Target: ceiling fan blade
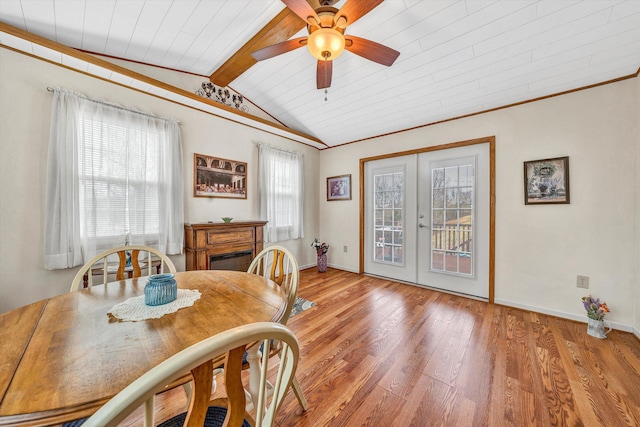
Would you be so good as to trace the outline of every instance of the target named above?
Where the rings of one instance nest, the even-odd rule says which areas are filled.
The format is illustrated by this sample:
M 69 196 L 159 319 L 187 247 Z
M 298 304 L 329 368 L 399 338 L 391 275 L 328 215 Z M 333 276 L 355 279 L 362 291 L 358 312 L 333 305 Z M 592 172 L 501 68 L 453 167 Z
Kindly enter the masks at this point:
M 306 0 L 282 0 L 283 3 L 297 15 L 304 20 L 304 21 L 313 25 L 319 25 L 320 20 L 314 9 L 311 6 Z
M 265 60 L 279 55 L 296 49 L 305 45 L 306 45 L 307 36 L 305 36 L 282 42 L 263 48 L 251 53 L 251 56 L 255 59 L 259 61 Z
M 334 21 L 337 22 L 340 17 L 346 18 L 346 25 L 350 25 L 372 10 L 384 1 L 382 0 L 348 0 L 335 16 Z
M 333 61 L 327 60 L 318 60 L 317 67 L 317 89 L 322 89 L 331 87 L 332 73 L 332 65 Z
M 358 37 L 349 35 L 345 37 L 346 41 L 345 49 L 362 57 L 386 66 L 391 66 L 400 54 L 400 52 L 378 43 Z

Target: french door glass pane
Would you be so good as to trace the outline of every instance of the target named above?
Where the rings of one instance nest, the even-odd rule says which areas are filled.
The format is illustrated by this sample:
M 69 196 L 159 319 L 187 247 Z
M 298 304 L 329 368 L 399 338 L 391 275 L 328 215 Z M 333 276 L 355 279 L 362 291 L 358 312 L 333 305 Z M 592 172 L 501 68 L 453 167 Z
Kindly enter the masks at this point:
M 374 175 L 374 231 L 373 252 L 375 261 L 400 265 L 404 264 L 404 243 L 403 239 L 404 227 L 404 172 L 395 172 Z
M 473 276 L 473 229 L 474 189 L 475 181 L 473 164 L 466 164 L 432 169 L 431 208 L 431 229 L 430 270 L 436 272 L 443 272 L 465 276 Z

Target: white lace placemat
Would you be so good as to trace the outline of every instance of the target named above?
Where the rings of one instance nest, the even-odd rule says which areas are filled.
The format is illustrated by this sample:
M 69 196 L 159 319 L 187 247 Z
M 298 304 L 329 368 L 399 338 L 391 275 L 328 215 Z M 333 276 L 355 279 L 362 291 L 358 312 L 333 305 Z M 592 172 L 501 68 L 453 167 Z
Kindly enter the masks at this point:
M 114 306 L 107 314 L 122 321 L 139 321 L 160 318 L 166 314 L 174 313 L 180 309 L 193 305 L 201 296 L 201 292 L 197 290 L 178 289 L 177 294 L 177 299 L 167 304 L 155 306 L 149 306 L 145 304 L 145 295 L 130 298 Z

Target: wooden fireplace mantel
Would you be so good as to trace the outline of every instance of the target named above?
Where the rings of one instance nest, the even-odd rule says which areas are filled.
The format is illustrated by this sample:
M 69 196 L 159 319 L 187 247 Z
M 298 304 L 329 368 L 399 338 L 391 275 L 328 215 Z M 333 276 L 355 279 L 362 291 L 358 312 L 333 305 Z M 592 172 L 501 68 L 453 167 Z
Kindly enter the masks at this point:
M 263 228 L 267 221 L 245 221 L 226 223 L 201 223 L 185 224 L 185 238 L 186 270 L 206 270 L 210 268 L 209 263 L 212 256 L 252 250 L 252 260 L 263 248 Z

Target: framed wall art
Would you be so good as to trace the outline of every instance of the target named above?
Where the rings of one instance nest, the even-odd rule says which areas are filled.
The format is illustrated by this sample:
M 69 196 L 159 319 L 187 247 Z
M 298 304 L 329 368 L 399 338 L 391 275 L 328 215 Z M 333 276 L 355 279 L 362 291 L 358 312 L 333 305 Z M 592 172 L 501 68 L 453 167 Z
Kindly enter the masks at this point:
M 344 175 L 332 177 L 327 178 L 327 201 L 344 200 L 351 200 L 351 174 L 347 175 Z
M 524 161 L 524 197 L 525 205 L 532 204 L 570 204 L 569 173 L 569 157 L 559 157 L 555 158 L 530 161 Z
M 216 197 L 240 199 L 247 199 L 247 162 L 232 160 L 194 153 L 194 197 Z

